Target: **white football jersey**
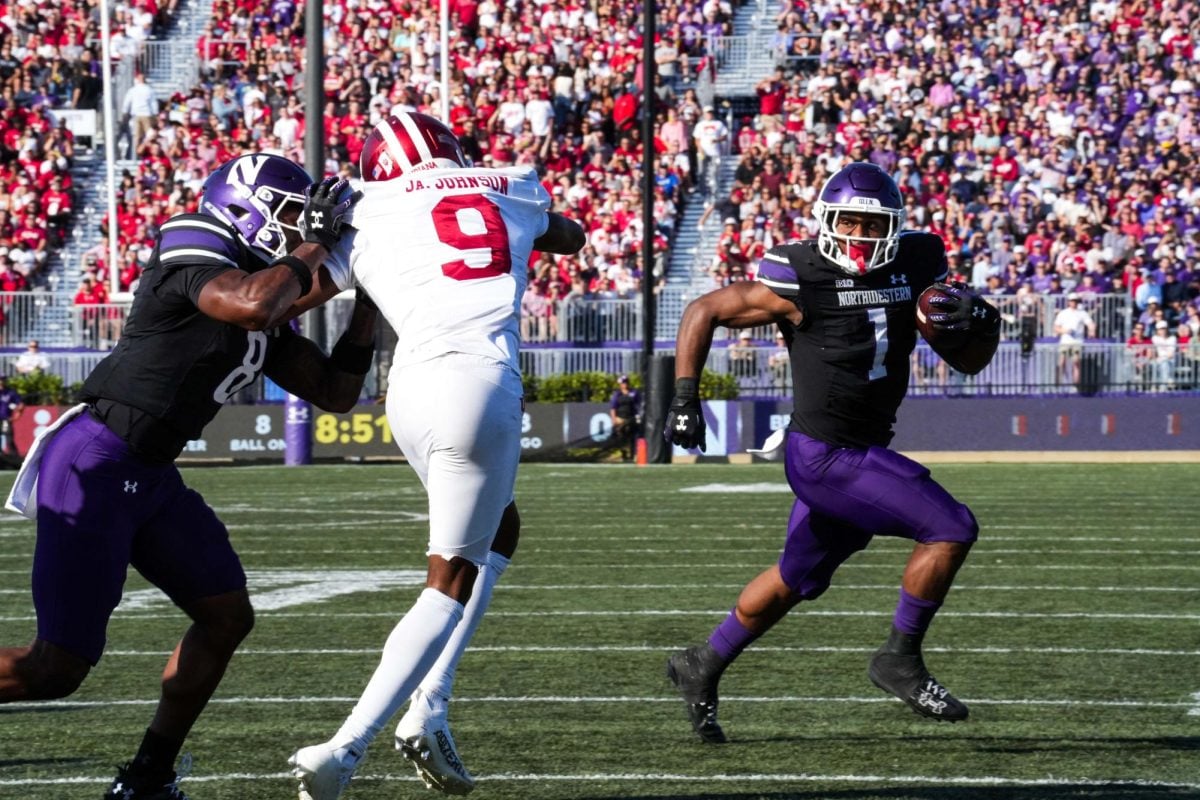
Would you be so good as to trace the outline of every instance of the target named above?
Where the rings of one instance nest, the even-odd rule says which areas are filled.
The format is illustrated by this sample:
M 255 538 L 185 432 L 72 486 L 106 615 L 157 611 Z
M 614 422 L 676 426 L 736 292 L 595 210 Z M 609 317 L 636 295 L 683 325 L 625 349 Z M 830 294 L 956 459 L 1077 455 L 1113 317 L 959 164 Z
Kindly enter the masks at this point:
M 520 301 L 527 284 L 528 262 L 534 241 L 548 230 L 550 198 L 531 167 L 499 169 L 437 169 L 411 173 L 389 181 L 362 183 L 363 197 L 353 210 L 352 228 L 324 264 L 336 284 L 344 290 L 358 284 L 365 289 L 399 336 L 394 365 L 417 363 L 452 351 L 484 356 L 509 364 L 518 371 Z

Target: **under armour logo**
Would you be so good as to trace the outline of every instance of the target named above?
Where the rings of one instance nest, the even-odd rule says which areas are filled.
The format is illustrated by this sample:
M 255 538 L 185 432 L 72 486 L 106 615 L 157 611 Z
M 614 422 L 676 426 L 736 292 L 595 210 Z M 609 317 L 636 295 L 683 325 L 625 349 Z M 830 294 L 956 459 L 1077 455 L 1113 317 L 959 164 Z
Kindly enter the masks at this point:
M 138 486 L 138 481 L 125 481 L 123 491 L 126 493 L 136 493 Z
M 906 274 L 901 273 L 899 274 L 893 274 L 889 277 L 892 285 L 904 284 L 908 284 L 908 279 Z
M 679 416 L 676 421 L 675 428 L 677 431 L 684 432 L 688 429 L 688 419 L 684 416 Z
M 323 228 L 323 212 L 319 211 L 313 211 L 310 215 L 310 228 L 315 230 Z
M 976 306 L 972 311 L 972 316 L 977 318 L 984 319 L 987 315 L 987 309 L 982 306 Z

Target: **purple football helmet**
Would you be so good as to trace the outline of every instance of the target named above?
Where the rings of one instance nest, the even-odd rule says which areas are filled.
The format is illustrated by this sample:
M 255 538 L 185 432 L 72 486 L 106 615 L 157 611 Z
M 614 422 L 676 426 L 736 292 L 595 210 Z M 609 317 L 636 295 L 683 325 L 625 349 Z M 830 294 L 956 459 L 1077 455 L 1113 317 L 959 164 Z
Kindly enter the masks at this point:
M 235 158 L 222 165 L 208 177 L 203 186 L 200 205 L 201 212 L 225 221 L 235 228 L 239 237 L 257 256 L 268 262 L 287 254 L 286 230 L 298 231 L 297 226 L 282 222 L 278 216 L 287 203 L 305 204 L 306 191 L 313 181 L 307 172 L 294 162 L 280 156 L 264 154 L 247 154 Z
M 826 180 L 814 205 L 814 214 L 819 223 L 818 247 L 823 256 L 852 274 L 861 274 L 884 266 L 894 260 L 898 251 L 900 234 L 905 222 L 904 202 L 897 184 L 883 169 L 870 162 L 852 162 Z M 852 212 L 858 214 L 876 215 L 887 220 L 886 235 L 875 237 L 849 236 L 839 232 L 839 215 Z

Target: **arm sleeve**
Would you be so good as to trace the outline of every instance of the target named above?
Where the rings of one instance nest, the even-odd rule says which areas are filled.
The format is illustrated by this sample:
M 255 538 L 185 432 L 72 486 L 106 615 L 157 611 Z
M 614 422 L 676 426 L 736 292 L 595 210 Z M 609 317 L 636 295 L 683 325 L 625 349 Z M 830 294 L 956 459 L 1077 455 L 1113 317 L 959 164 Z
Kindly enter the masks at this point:
M 357 254 L 354 246 L 358 236 L 358 232 L 352 230 L 343 235 L 335 248 L 324 261 L 323 265 L 332 280 L 339 289 L 345 290 L 353 286 L 353 273 L 352 264 Z
M 800 293 L 799 279 L 784 246 L 779 246 L 771 249 L 759 260 L 756 279 L 765 285 L 777 294 L 788 299 L 796 299 Z
M 159 295 L 165 290 L 169 292 L 173 290 L 186 297 L 193 305 L 198 306 L 199 296 L 204 286 L 215 277 L 229 269 L 225 267 L 182 266 L 166 276 L 159 286 Z
M 241 247 L 228 227 L 216 219 L 199 215 L 184 215 L 170 220 L 162 226 L 157 255 L 159 264 L 160 276 L 153 289 L 161 297 L 166 292 L 176 292 L 187 298 L 192 305 L 196 305 L 200 292 L 209 280 L 230 269 L 240 269 L 242 261 Z
M 531 168 L 516 169 L 509 186 L 508 196 L 516 199 L 535 204 L 541 213 L 534 215 L 536 219 L 533 238 L 537 239 L 545 234 L 549 227 L 549 218 L 547 213 L 551 205 L 551 198 L 537 176 L 536 172 Z

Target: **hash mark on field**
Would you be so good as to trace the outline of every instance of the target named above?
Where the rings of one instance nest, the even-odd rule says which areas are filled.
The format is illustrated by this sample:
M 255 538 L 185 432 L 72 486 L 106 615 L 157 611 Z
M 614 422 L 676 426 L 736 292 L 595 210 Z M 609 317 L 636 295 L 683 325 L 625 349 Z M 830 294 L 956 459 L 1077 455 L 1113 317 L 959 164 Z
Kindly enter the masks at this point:
M 573 774 L 513 773 L 477 774 L 476 778 L 482 782 L 508 782 L 517 783 L 558 782 L 721 783 L 730 784 L 753 783 L 919 784 L 958 786 L 1000 786 L 1033 787 L 1061 786 L 1099 788 L 1167 788 L 1190 789 L 1200 788 L 1200 783 L 1173 782 L 1136 779 L 1108 779 L 1051 777 L 1045 778 L 1014 778 L 999 776 L 963 776 L 816 774 L 808 773 L 754 773 L 703 775 L 676 773 L 592 773 Z M 76 776 L 67 778 L 38 778 L 0 779 L 0 786 L 23 787 L 68 785 L 107 784 L 111 777 Z M 294 780 L 290 772 L 266 773 L 228 773 L 212 775 L 192 775 L 186 779 L 188 784 L 233 781 L 261 781 Z M 355 782 L 416 782 L 417 778 L 411 774 L 368 774 L 355 774 Z
M 417 570 L 365 571 L 337 570 L 275 571 L 265 572 L 247 569 L 246 574 L 252 602 L 256 611 L 266 611 L 309 603 L 318 603 L 334 597 L 360 592 L 376 592 L 397 587 L 415 587 L 424 584 L 425 572 Z M 152 588 L 127 592 L 118 609 L 124 615 L 131 611 L 171 605 L 170 599 L 159 590 Z
M 790 487 L 786 482 L 765 483 L 748 483 L 744 484 L 732 483 L 713 483 L 676 489 L 680 493 L 703 493 L 707 494 L 728 493 L 776 493 L 793 494 Z
M 1190 716 L 1200 716 L 1200 692 L 1195 692 L 1192 696 L 1195 705 L 1189 709 L 1188 714 Z

